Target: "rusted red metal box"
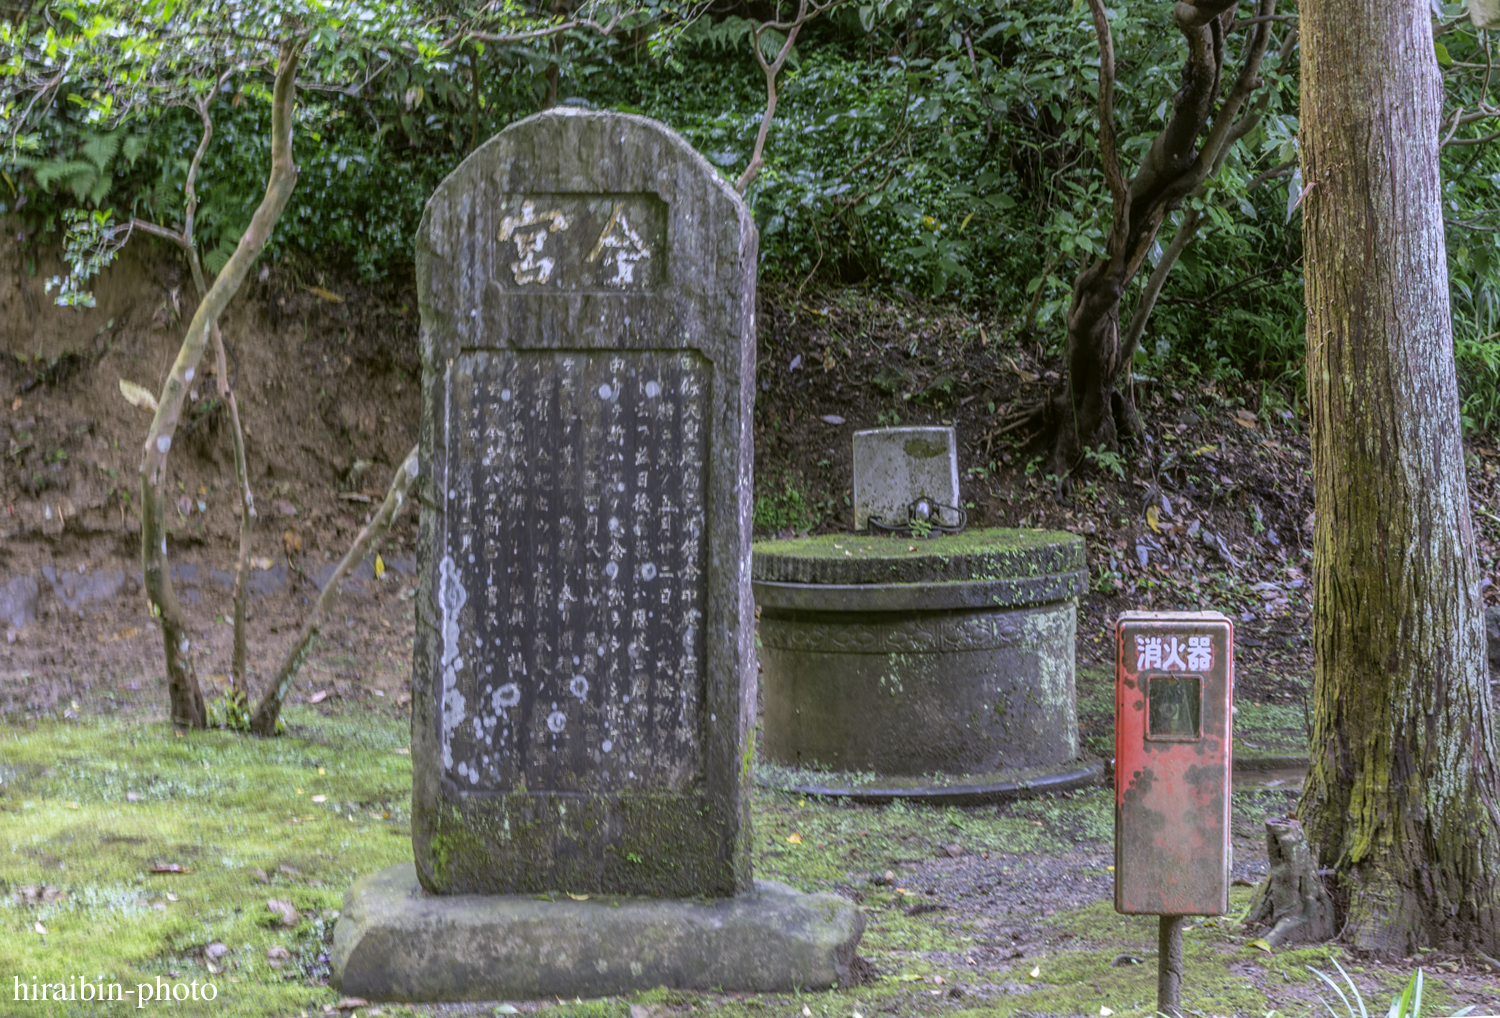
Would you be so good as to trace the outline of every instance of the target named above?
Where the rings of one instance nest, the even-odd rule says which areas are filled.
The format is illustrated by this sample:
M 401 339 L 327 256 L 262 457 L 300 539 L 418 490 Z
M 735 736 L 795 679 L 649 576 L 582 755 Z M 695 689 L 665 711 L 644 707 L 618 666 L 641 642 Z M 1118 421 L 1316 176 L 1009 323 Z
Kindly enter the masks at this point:
M 1126 612 L 1117 621 L 1115 793 L 1115 906 L 1118 912 L 1169 915 L 1213 915 L 1227 912 L 1230 862 L 1230 785 L 1232 758 L 1233 624 L 1219 612 Z

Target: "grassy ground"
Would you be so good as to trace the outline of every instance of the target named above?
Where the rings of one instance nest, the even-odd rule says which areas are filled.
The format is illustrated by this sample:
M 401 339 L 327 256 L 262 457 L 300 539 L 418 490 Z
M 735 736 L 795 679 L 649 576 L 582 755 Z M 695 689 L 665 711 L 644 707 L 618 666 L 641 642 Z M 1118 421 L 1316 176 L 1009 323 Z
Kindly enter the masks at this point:
M 167 1005 L 137 1003 L 138 984 L 181 986 L 192 999 L 172 1005 L 178 1015 L 285 1016 L 323 1014 L 339 1002 L 326 983 L 328 945 L 344 890 L 357 875 L 410 859 L 408 723 L 359 708 L 325 714 L 293 707 L 286 737 L 264 741 L 218 731 L 178 735 L 165 722 L 118 717 L 33 720 L 10 725 L 0 749 L 0 1010 L 4 1016 L 123 1014 Z M 810 890 L 832 890 L 860 900 L 870 920 L 861 949 L 881 978 L 849 990 L 802 996 L 719 996 L 660 991 L 604 1001 L 514 1003 L 522 1011 L 578 1016 L 677 1015 L 705 1009 L 741 1016 L 892 1014 L 1063 1015 L 1146 1014 L 1154 998 L 1154 919 L 1116 915 L 1109 903 L 1111 816 L 1109 793 L 1104 791 L 970 810 L 838 805 L 758 792 L 754 801 L 757 874 Z M 1207 1015 L 1313 1014 L 1311 963 L 1325 969 L 1336 948 L 1264 952 L 1230 920 L 1206 920 L 1187 932 L 1187 1001 Z M 16 1001 L 16 982 L 120 984 L 125 1002 L 100 1004 Z M 1429 1013 L 1500 987 L 1456 976 L 1452 994 L 1438 980 L 1428 986 Z M 1261 813 L 1286 803 L 1284 792 L 1237 793 L 1235 826 L 1253 829 Z M 496 1005 L 427 1008 L 360 1006 L 359 1015 L 494 1014 Z M 1371 999 L 1388 999 L 1404 973 L 1371 967 L 1358 976 Z M 292 928 L 267 901 L 290 902 L 300 917 Z M 1233 901 L 1241 907 L 1249 889 L 1237 886 Z

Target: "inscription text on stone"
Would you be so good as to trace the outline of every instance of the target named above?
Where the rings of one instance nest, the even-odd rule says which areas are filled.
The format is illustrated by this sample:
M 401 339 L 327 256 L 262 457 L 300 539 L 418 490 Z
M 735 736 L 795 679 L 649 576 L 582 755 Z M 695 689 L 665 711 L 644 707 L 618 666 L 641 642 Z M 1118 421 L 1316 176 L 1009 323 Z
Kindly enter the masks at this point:
M 463 353 L 451 365 L 445 426 L 449 467 L 443 482 L 447 523 L 439 580 L 443 640 L 441 746 L 443 774 L 461 789 L 551 791 L 687 790 L 700 776 L 705 676 L 702 636 L 705 594 L 705 452 L 710 367 L 698 353 L 678 351 L 523 351 Z

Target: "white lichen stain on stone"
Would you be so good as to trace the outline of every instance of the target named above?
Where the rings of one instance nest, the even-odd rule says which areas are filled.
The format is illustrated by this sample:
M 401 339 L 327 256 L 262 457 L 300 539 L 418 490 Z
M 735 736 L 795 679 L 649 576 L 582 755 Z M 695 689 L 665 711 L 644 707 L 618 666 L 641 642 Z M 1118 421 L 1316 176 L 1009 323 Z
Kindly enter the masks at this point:
M 459 612 L 467 600 L 466 592 L 461 584 L 457 568 L 451 555 L 443 558 L 440 564 L 438 601 L 441 614 L 441 629 L 443 640 L 443 655 L 440 663 L 443 673 L 442 717 L 443 721 L 443 764 L 448 770 L 453 767 L 451 740 L 454 733 L 466 718 L 464 697 L 457 687 L 457 674 L 463 667 L 464 662 L 459 653 Z
M 1065 647 L 1071 651 L 1076 625 L 1076 602 L 1070 600 L 1049 609 L 1038 609 L 1027 612 L 1022 617 L 1017 646 L 1037 650 L 1037 685 L 1032 691 L 1038 704 L 1067 733 L 1069 753 L 1077 754 L 1075 672 L 1073 654 L 1049 654 L 1049 648 Z

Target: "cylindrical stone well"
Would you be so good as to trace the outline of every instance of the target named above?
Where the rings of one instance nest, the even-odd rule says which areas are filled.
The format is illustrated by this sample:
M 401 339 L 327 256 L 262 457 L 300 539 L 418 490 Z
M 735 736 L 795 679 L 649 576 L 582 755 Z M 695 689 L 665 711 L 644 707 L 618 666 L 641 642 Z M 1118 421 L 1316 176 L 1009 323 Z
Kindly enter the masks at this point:
M 1089 784 L 1099 775 L 1099 763 L 1079 759 L 1074 669 L 1077 599 L 1086 581 L 1083 539 L 1064 532 L 988 528 L 929 540 L 852 534 L 760 543 L 753 548 L 752 583 L 760 613 L 759 640 L 764 717 L 763 743 L 771 785 L 878 801 L 901 797 L 954 801 L 983 801 Z

